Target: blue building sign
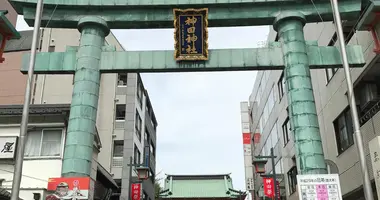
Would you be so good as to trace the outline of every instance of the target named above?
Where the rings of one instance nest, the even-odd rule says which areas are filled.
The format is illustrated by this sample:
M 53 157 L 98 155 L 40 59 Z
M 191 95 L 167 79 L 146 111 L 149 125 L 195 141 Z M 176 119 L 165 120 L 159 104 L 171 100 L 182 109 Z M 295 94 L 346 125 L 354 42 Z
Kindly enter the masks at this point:
M 175 54 L 174 56 L 177 61 L 184 61 L 189 60 L 193 61 L 200 60 L 208 60 L 208 32 L 207 28 L 208 22 L 208 8 L 203 8 L 201 9 L 173 9 L 174 16 Z

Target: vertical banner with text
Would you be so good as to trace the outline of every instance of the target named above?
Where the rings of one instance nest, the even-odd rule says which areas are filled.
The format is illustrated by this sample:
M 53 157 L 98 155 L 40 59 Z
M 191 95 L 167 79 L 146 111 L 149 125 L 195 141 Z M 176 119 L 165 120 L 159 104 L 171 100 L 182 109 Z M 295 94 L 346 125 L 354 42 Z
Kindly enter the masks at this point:
M 277 199 L 280 200 L 281 200 L 281 194 L 280 185 L 279 181 L 276 181 L 276 185 L 277 189 L 276 187 L 277 191 L 276 189 L 277 193 Z
M 273 198 L 274 196 L 274 183 L 272 178 L 263 178 L 264 188 L 264 195 L 270 198 Z
M 141 184 L 137 183 L 133 184 L 131 184 L 131 199 L 134 200 L 140 200 L 141 198 Z
M 248 102 L 240 102 L 241 120 L 242 141 L 243 145 L 244 158 L 245 176 L 246 186 L 246 190 L 250 191 L 250 192 L 254 190 L 254 168 L 252 164 L 253 153 L 252 144 L 252 137 L 250 127 L 251 127 L 250 122 L 250 117 L 249 113 L 250 108 Z
M 369 148 L 371 160 L 372 167 L 373 171 L 373 175 L 377 192 L 379 195 L 380 193 L 380 136 L 377 136 L 369 142 Z

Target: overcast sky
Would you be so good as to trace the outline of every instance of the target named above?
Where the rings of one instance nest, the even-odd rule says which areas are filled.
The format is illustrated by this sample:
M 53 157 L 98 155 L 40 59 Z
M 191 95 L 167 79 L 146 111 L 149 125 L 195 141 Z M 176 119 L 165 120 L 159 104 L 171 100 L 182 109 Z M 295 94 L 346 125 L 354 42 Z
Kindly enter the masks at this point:
M 234 188 L 245 190 L 243 152 L 240 116 L 240 101 L 247 101 L 250 94 L 255 80 L 256 72 L 215 72 L 209 73 L 203 72 L 201 73 L 166 73 L 142 74 L 142 79 L 151 99 L 158 123 L 157 134 L 157 172 L 162 171 L 162 174 L 201 174 L 232 173 Z M 258 46 L 262 41 L 266 41 L 269 30 L 268 26 L 261 27 L 215 28 L 209 28 L 209 49 L 242 48 L 252 48 Z M 174 49 L 173 29 L 159 29 L 154 30 L 112 30 L 126 50 L 170 50 Z M 20 15 L 17 26 L 18 31 L 30 29 Z

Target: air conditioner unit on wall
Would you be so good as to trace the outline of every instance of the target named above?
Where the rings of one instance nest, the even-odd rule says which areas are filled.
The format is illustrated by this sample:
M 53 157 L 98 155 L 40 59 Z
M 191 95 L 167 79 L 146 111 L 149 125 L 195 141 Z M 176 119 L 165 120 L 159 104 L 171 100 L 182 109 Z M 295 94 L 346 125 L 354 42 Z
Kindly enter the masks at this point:
M 361 88 L 360 93 L 359 91 L 360 97 L 359 95 L 360 103 L 360 109 L 364 112 L 365 112 L 374 106 L 380 99 L 379 93 L 378 92 L 378 88 L 375 82 L 366 82 Z

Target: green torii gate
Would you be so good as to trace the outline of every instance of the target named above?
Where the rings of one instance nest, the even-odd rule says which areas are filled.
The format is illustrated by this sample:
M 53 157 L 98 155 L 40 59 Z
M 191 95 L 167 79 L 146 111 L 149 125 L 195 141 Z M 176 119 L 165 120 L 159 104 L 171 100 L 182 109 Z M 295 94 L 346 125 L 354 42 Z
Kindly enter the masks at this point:
M 72 101 L 62 171 L 62 176 L 90 176 L 92 145 L 94 135 L 99 94 L 100 73 L 137 72 L 174 72 L 207 71 L 262 70 L 284 70 L 289 103 L 289 112 L 292 129 L 295 137 L 297 165 L 301 174 L 314 174 L 327 173 L 324 157 L 309 68 L 317 69 L 343 66 L 337 47 L 319 47 L 316 42 L 305 42 L 303 30 L 305 23 L 323 21 L 332 21 L 333 17 L 329 0 L 314 0 L 315 5 L 308 0 L 149 0 L 45 0 L 44 10 L 42 14 L 42 26 L 48 25 L 53 28 L 77 28 L 81 32 L 80 47 L 67 47 L 66 52 L 37 53 L 35 74 L 75 74 Z M 209 27 L 251 26 L 256 25 L 273 25 L 279 36 L 279 42 L 272 42 L 267 48 L 210 50 L 209 61 L 181 62 L 177 63 L 173 57 L 174 51 L 137 51 L 117 52 L 113 46 L 104 46 L 104 41 L 111 29 L 148 28 L 173 28 L 172 8 L 190 8 L 205 7 L 209 9 Z M 36 0 L 10 0 L 18 13 L 23 15 L 29 26 L 34 23 Z M 344 20 L 358 19 L 362 4 L 360 0 L 339 0 L 341 15 Z M 352 67 L 362 67 L 365 63 L 361 46 L 347 46 L 349 61 Z M 22 73 L 27 73 L 29 55 L 25 55 L 23 59 Z

